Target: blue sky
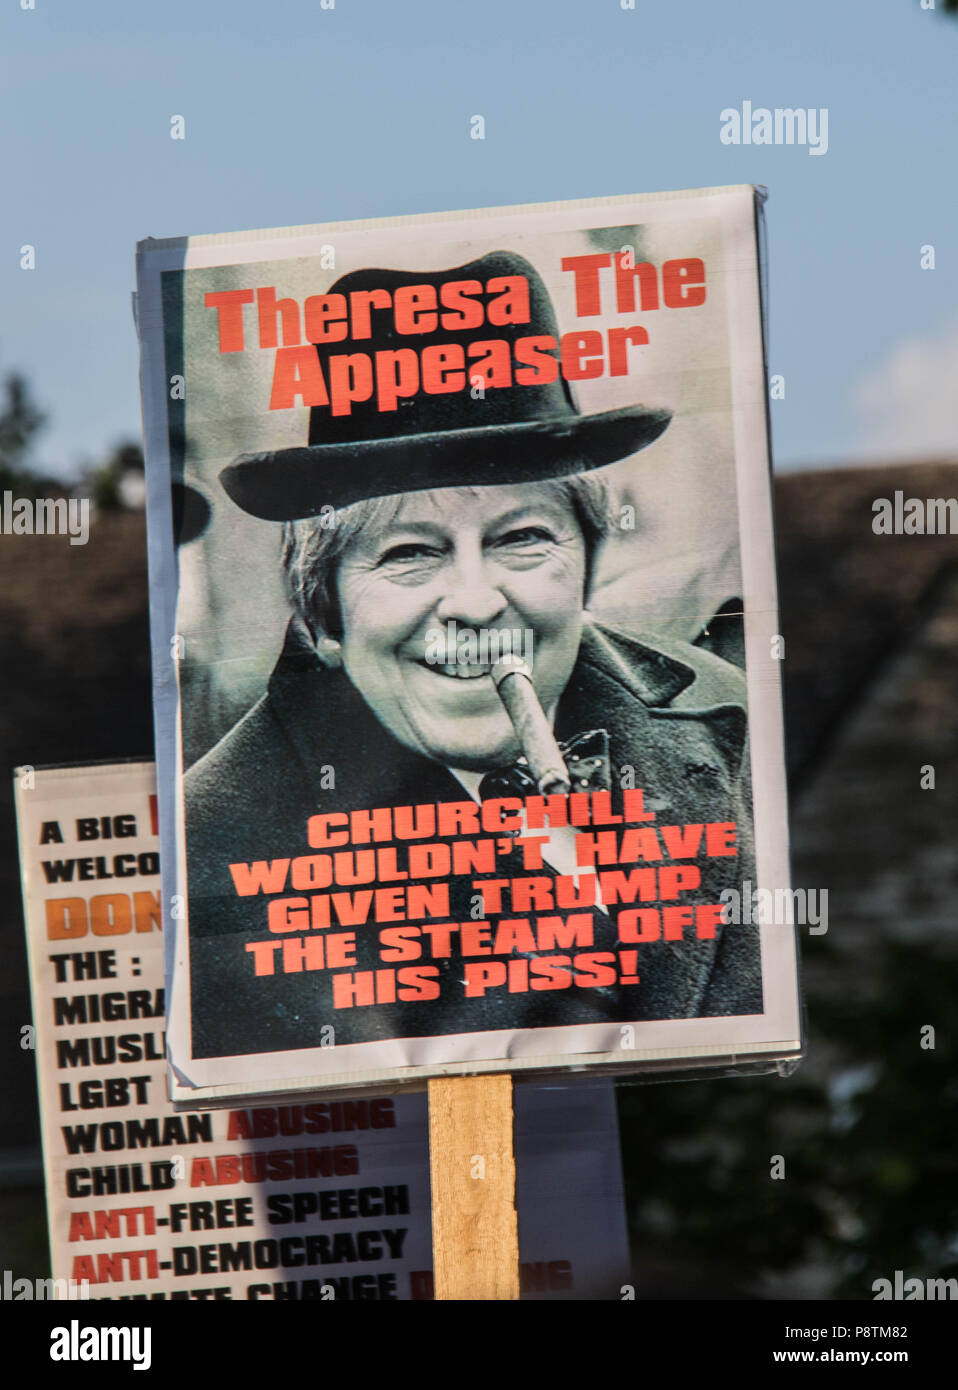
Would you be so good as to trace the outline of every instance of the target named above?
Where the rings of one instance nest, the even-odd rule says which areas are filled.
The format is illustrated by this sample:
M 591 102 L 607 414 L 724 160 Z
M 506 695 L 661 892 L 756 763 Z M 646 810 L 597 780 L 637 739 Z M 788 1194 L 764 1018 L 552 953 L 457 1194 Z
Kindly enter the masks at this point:
M 24 370 L 52 420 L 36 448 L 36 464 L 68 476 L 122 437 L 139 436 L 137 349 L 130 304 L 137 239 L 349 218 L 747 182 L 768 186 L 770 370 L 785 376 L 786 396 L 771 407 L 776 468 L 958 452 L 958 23 L 911 0 L 637 0 L 633 11 L 612 0 L 341 0 L 327 11 L 313 0 L 36 0 L 33 11 L 6 0 L 0 18 L 4 163 L 0 281 L 0 372 Z M 723 145 L 719 113 L 746 100 L 756 107 L 828 107 L 829 149 L 820 158 L 797 146 Z M 486 120 L 486 140 L 469 140 L 469 118 L 479 112 Z M 36 246 L 37 269 L 20 270 L 19 248 Z M 186 117 L 186 140 L 168 137 L 173 114 Z M 920 269 L 921 247 L 935 247 L 935 270 Z

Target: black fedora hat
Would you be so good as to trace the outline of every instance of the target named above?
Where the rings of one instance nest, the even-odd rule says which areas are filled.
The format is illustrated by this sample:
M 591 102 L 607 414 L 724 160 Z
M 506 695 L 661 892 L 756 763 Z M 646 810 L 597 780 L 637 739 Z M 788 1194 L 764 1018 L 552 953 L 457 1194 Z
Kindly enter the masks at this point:
M 286 521 L 318 515 L 324 506 L 338 508 L 363 499 L 442 487 L 506 485 L 574 475 L 611 463 L 650 445 L 667 428 L 672 412 L 633 405 L 586 416 L 578 411 L 568 382 L 559 370 L 552 381 L 519 385 L 511 372 L 508 385 L 490 386 L 478 397 L 469 388 L 469 356 L 462 356 L 464 388 L 434 394 L 422 389 L 396 401 L 396 409 L 381 410 L 371 389 L 368 400 L 350 401 L 346 412 L 335 414 L 329 404 L 312 407 L 307 445 L 242 456 L 221 471 L 220 480 L 234 503 L 263 520 Z M 432 286 L 439 294 L 449 282 L 471 282 L 471 296 L 497 279 L 523 277 L 528 285 L 529 314 L 521 321 L 471 327 L 439 328 L 420 336 L 397 332 L 393 315 L 374 311 L 365 337 L 315 345 L 323 380 L 328 380 L 328 362 L 338 354 L 362 352 L 378 362 L 376 353 L 435 346 L 461 348 L 464 355 L 476 340 L 503 339 L 510 354 L 518 338 L 538 337 L 540 354 L 557 355 L 559 337 L 553 307 L 544 283 L 530 262 L 512 252 L 498 251 L 459 267 L 427 273 L 368 268 L 342 276 L 327 292 L 346 301 L 356 292 L 386 291 L 390 299 L 400 287 Z
M 174 544 L 178 546 L 187 544 L 203 535 L 208 528 L 211 519 L 212 511 L 210 503 L 204 494 L 193 484 L 174 480 L 171 485 Z

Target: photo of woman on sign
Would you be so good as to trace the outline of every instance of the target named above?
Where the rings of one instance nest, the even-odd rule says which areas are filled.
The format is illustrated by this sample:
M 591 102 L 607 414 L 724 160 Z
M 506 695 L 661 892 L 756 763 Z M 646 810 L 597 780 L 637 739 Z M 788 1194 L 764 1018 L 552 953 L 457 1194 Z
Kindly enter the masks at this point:
M 329 1024 L 338 1043 L 601 1022 L 762 1013 L 758 930 L 719 921 L 720 894 L 753 875 L 745 688 L 742 671 L 700 646 L 656 643 L 593 618 L 588 609 L 597 560 L 614 524 L 602 469 L 651 447 L 670 425 L 670 412 L 635 405 L 583 415 L 564 376 L 540 370 L 524 340 L 546 356 L 559 340 L 550 295 L 531 263 L 509 251 L 441 271 L 364 270 L 342 276 L 328 296 L 398 302 L 398 291 L 476 284 L 497 295 L 521 292 L 525 311 L 494 329 L 527 365 L 495 390 L 461 382 L 470 330 L 432 332 L 421 362 L 423 387 L 384 411 L 358 391 L 346 407 L 312 406 L 308 444 L 242 456 L 221 471 L 224 490 L 244 513 L 283 525 L 283 569 L 293 617 L 265 695 L 186 775 L 185 800 L 194 1056 L 314 1047 Z M 432 842 L 495 826 L 495 864 L 448 876 L 448 893 L 415 910 L 412 891 L 364 868 L 379 842 L 404 840 L 395 822 L 352 814 L 405 808 L 408 845 L 422 837 L 412 812 L 453 806 L 455 818 L 421 820 Z M 372 313 L 364 353 L 378 371 L 401 370 L 404 343 L 390 315 Z M 330 954 L 317 969 L 319 925 L 342 937 L 335 998 Z M 608 836 L 631 832 L 633 852 L 609 851 Z M 315 343 L 324 381 L 336 345 Z M 393 858 L 400 885 L 416 877 Z

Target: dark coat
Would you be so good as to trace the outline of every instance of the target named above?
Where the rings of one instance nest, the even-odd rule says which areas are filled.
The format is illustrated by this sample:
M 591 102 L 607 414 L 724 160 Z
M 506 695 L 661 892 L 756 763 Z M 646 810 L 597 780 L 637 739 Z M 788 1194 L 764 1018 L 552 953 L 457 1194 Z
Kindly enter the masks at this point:
M 441 995 L 437 1001 L 334 1009 L 328 972 L 284 973 L 255 977 L 246 941 L 284 940 L 268 931 L 266 897 L 239 897 L 234 890 L 228 864 L 310 854 L 305 823 L 315 813 L 468 799 L 462 785 L 443 767 L 399 744 L 370 711 L 343 671 L 325 670 L 295 622 L 263 698 L 185 778 L 194 1056 L 203 1057 L 317 1046 L 321 1027 L 332 1023 L 337 1043 L 536 1026 L 761 1013 L 762 1003 L 759 940 L 755 927 L 719 927 L 717 940 L 697 940 L 693 928 L 683 940 L 638 945 L 640 985 L 558 989 L 512 994 L 497 988 L 476 999 L 464 998 L 461 960 L 431 960 L 426 943 L 422 962 L 440 966 Z M 555 731 L 560 739 L 599 726 L 609 731 L 613 806 L 621 812 L 622 768 L 630 766 L 658 825 L 735 821 L 738 856 L 697 859 L 702 887 L 681 897 L 681 903 L 718 903 L 721 891 L 754 879 L 744 679 L 733 666 L 695 647 L 677 646 L 666 652 L 605 627 L 587 626 L 572 676 L 560 702 Z M 378 928 L 357 927 L 357 971 L 383 968 L 377 949 Z M 474 876 L 449 881 L 453 922 L 470 920 Z M 610 915 L 594 911 L 594 951 L 616 950 L 615 908 Z

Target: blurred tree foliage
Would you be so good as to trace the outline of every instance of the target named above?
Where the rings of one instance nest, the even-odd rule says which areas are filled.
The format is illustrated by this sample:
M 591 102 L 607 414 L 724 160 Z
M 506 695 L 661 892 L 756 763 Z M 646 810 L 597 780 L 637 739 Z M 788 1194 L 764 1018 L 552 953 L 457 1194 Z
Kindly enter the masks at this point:
M 116 446 L 103 464 L 87 476 L 86 483 L 96 507 L 106 511 L 124 510 L 125 504 L 121 484 L 127 474 L 144 472 L 144 461 L 141 447 L 138 443 L 127 441 Z
M 21 374 L 12 371 L 5 379 L 0 414 L 0 490 L 10 490 L 18 497 L 33 498 L 66 493 L 70 488 L 56 479 L 33 471 L 29 463 L 30 452 L 36 436 L 47 422 L 47 417 L 34 401 L 29 384 Z M 122 510 L 126 505 L 123 494 L 123 481 L 131 475 L 144 472 L 143 454 L 139 442 L 125 441 L 115 447 L 103 463 L 87 472 L 80 490 L 89 494 L 98 508 L 107 511 Z
M 826 1297 L 869 1299 L 874 1278 L 893 1278 L 895 1270 L 932 1277 L 958 1277 L 958 1202 L 953 1153 L 958 1124 L 958 1080 L 955 1045 L 939 1028 L 933 1049 L 921 1045 L 921 1029 L 931 1019 L 950 1018 L 958 985 L 958 954 L 953 947 L 932 952 L 899 942 L 876 943 L 874 970 L 866 987 L 858 976 L 858 963 L 818 939 L 813 952 L 829 978 L 828 991 L 805 991 L 814 1030 L 808 1039 L 809 1059 L 792 1075 L 619 1087 L 623 1156 L 638 1297 L 679 1296 L 688 1288 L 688 1270 L 703 1270 L 715 1285 L 712 1297 L 763 1296 L 779 1275 L 811 1268 Z M 654 1286 L 661 1269 L 676 1271 L 668 1291 Z M 785 1158 L 784 1180 L 770 1176 L 773 1155 Z M 642 1286 L 643 1265 L 650 1269 L 650 1283 Z
M 50 491 L 49 482 L 30 471 L 26 463 L 34 437 L 42 428 L 47 418 L 32 399 L 29 386 L 24 377 L 15 372 L 8 374 L 3 384 L 3 397 L 0 412 L 0 488 L 13 491 L 20 497 L 36 497 L 40 491 Z

